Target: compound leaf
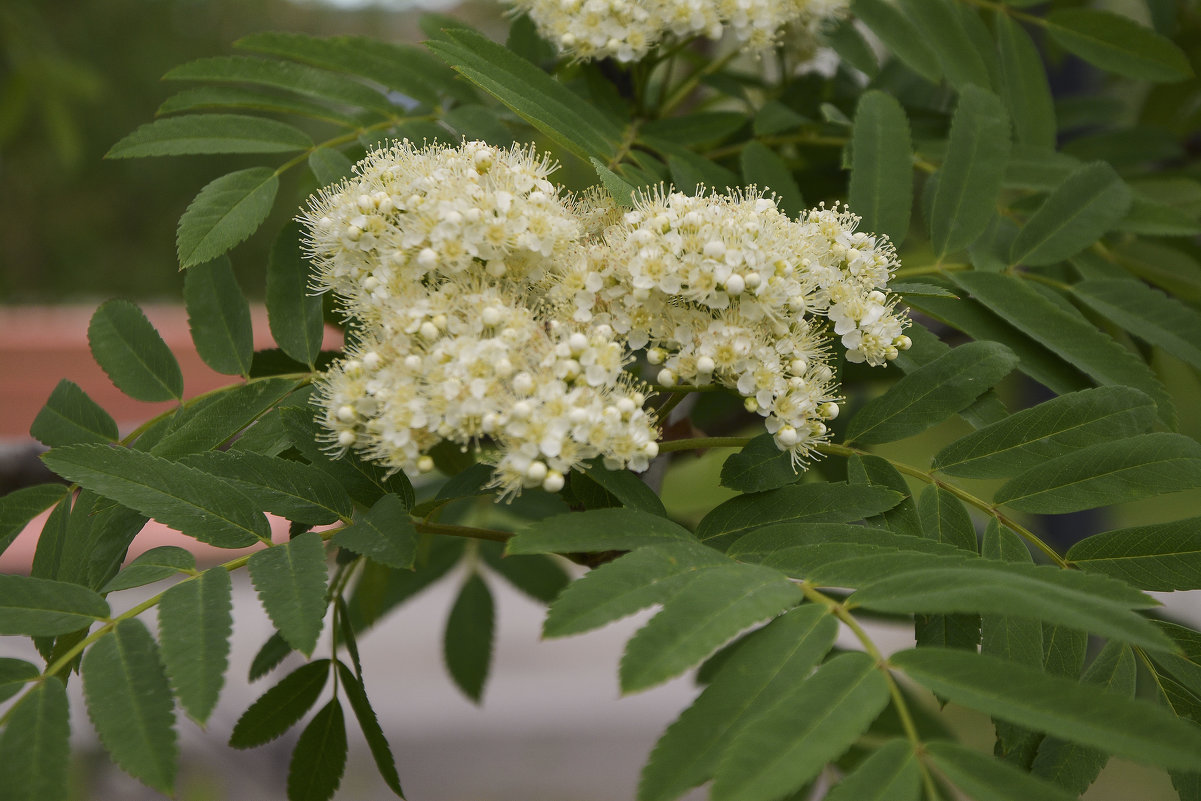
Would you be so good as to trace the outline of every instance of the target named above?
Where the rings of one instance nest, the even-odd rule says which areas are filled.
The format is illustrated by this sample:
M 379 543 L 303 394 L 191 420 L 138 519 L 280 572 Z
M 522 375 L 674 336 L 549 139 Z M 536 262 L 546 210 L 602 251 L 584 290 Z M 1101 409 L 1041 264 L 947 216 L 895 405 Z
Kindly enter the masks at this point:
M 192 719 L 203 724 L 208 718 L 217 702 L 227 668 L 232 630 L 232 585 L 227 570 L 219 566 L 206 571 L 198 578 L 175 585 L 163 593 L 158 609 L 162 661 L 180 704 Z
M 182 398 L 183 378 L 177 361 L 161 337 L 139 308 L 131 302 L 117 299 L 102 304 L 93 315 L 89 324 L 88 337 L 92 355 L 118 389 L 133 398 L 145 401 L 162 401 Z
M 7 724 L 0 738 L 0 786 L 5 787 L 5 797 L 13 801 L 58 801 L 67 799 L 70 756 L 68 699 L 63 682 L 56 676 L 51 676 L 35 685 L 11 710 Z
M 259 228 L 271 209 L 280 184 L 276 172 L 269 167 L 252 167 L 227 174 L 211 181 L 198 193 L 179 220 L 176 238 L 177 253 L 181 268 L 188 268 L 217 258 L 247 238 Z
M 253 335 L 249 304 L 237 282 L 228 258 L 222 257 L 210 262 L 194 266 L 185 274 L 184 297 L 192 339 L 200 356 L 211 368 L 220 373 L 232 375 L 248 375 L 253 357 Z
M 325 594 L 327 573 L 324 548 L 320 534 L 307 530 L 286 543 L 255 552 L 249 559 L 248 566 L 250 576 L 264 608 L 280 633 L 295 649 L 307 655 L 312 653 L 321 630 L 326 606 Z
M 327 682 L 330 674 L 330 660 L 320 659 L 302 665 L 260 696 L 240 717 L 233 729 L 229 743 L 233 748 L 244 749 L 264 744 L 279 737 L 300 720 L 316 702 Z
M 344 771 L 348 752 L 348 745 L 343 711 L 339 702 L 335 697 L 319 710 L 302 732 L 293 751 L 287 778 L 287 801 L 327 801 L 334 796 Z
M 457 685 L 473 702 L 480 703 L 491 662 L 494 633 L 494 602 L 488 586 L 479 575 L 473 573 L 463 585 L 449 615 L 444 640 L 444 655 L 449 672 Z

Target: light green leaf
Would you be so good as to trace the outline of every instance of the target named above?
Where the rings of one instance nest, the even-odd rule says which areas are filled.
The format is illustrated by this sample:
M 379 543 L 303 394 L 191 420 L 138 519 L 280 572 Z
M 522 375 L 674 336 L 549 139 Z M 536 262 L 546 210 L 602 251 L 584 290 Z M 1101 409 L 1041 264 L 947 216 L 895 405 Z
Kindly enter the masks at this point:
M 970 84 L 986 90 L 991 88 L 990 76 L 982 55 L 964 27 L 959 8 L 950 0 L 901 0 L 900 7 L 924 35 L 924 42 L 935 54 L 949 83 L 961 92 Z
M 829 661 L 793 691 L 745 726 L 734 738 L 725 756 L 717 765 L 711 796 L 716 801 L 771 801 L 792 792 L 817 775 L 826 763 L 840 756 L 864 732 L 888 701 L 888 686 L 883 674 L 869 656 L 859 652 L 843 653 Z
M 1010 124 L 1005 108 L 997 96 L 972 84 L 963 89 L 951 125 L 945 160 L 937 174 L 937 184 L 929 214 L 932 245 L 936 253 L 940 255 L 966 248 L 984 232 L 993 216 L 1010 148 Z
M 45 405 L 39 412 L 30 429 L 30 434 L 49 447 L 80 443 L 106 443 L 115 442 L 119 435 L 117 424 L 109 414 L 89 397 L 79 386 L 64 378 L 55 387 Z
M 150 453 L 156 456 L 174 460 L 186 455 L 204 451 L 221 446 L 281 401 L 300 385 L 295 378 L 267 378 L 232 386 L 176 413 L 163 437 L 150 448 Z
M 926 42 L 921 32 L 907 16 L 885 0 L 852 0 L 851 10 L 885 45 L 891 53 L 916 73 L 930 82 L 936 84 L 942 79 L 942 71 L 938 58 Z
M 0 574 L 0 635 L 55 636 L 86 628 L 96 621 L 106 619 L 110 614 L 108 605 L 101 596 L 83 586 L 65 582 L 19 575 Z
M 4 552 L 31 520 L 47 509 L 63 500 L 67 492 L 67 486 L 60 484 L 42 484 L 16 490 L 0 498 L 0 553 Z
M 239 548 L 270 540 L 270 530 L 266 520 L 251 500 L 226 482 L 181 464 L 133 450 L 99 445 L 73 445 L 53 449 L 42 457 L 49 468 L 72 481 L 197 539 L 224 548 Z
M 937 769 L 958 788 L 977 801 L 1070 801 L 1077 798 L 1054 785 L 1030 775 L 1025 771 L 1006 762 L 983 754 L 952 742 L 933 742 L 925 745 L 926 750 Z
M 389 788 L 399 797 L 404 797 L 392 752 L 374 711 L 371 706 L 362 683 L 340 660 L 337 664 L 341 686 L 355 714 L 381 777 Z
M 219 566 L 206 571 L 198 578 L 175 585 L 164 593 L 159 605 L 158 614 L 162 661 L 180 704 L 192 719 L 202 724 L 207 720 L 217 702 L 228 664 L 232 626 L 232 587 L 228 570 Z
M 1149 240 L 1139 238 L 1116 246 L 1113 251 L 1117 264 L 1129 272 L 1189 302 L 1201 301 L 1201 263 L 1184 251 Z
M 918 500 L 918 511 L 922 534 L 926 538 L 949 545 L 975 555 L 979 550 L 974 526 L 963 503 L 949 491 L 935 485 L 929 485 L 922 492 Z
M 184 457 L 183 463 L 230 482 L 250 497 L 266 511 L 292 521 L 317 525 L 329 524 L 351 516 L 353 508 L 350 498 L 342 487 L 317 468 L 299 462 L 271 457 L 247 451 L 209 451 Z
M 1099 442 L 1133 436 L 1150 431 L 1155 421 L 1155 404 L 1144 393 L 1128 387 L 1113 386 L 1090 389 L 1061 396 L 1021 411 L 953 442 L 934 456 L 933 468 L 954 475 L 976 478 L 1006 477 L 1037 466 L 1048 460 Z
M 611 550 L 632 550 L 640 546 L 677 542 L 696 543 L 693 535 L 682 527 L 660 516 L 629 508 L 609 508 L 553 516 L 539 521 L 519 532 L 508 541 L 506 553 L 513 554 L 592 552 Z
M 990 342 L 973 342 L 957 347 L 899 379 L 884 395 L 871 400 L 851 419 L 846 432 L 846 440 L 870 444 L 893 441 L 920 433 L 970 405 L 974 400 L 1012 371 L 1019 359 L 1005 346 Z
M 1139 526 L 1100 533 L 1079 541 L 1070 548 L 1066 556 L 1078 569 L 1113 576 L 1143 590 L 1164 591 L 1201 589 L 1201 518 L 1196 517 L 1167 523 Z
M 140 555 L 103 586 L 101 592 L 108 593 L 145 585 L 170 577 L 189 573 L 195 570 L 195 557 L 186 549 L 175 546 L 159 546 Z
M 775 194 L 777 205 L 782 212 L 794 218 L 805 209 L 802 192 L 786 162 L 774 151 L 758 141 L 750 141 L 743 148 L 740 154 L 740 170 L 745 184 L 754 185 L 767 194 Z M 878 229 L 864 225 L 874 232 Z
M 10 711 L 6 727 L 0 737 L 0 784 L 8 801 L 65 801 L 69 796 L 70 742 L 68 698 L 62 681 L 56 676 L 51 676 L 33 687 Z
M 1022 227 L 1014 240 L 1010 256 L 1010 263 L 1037 266 L 1053 264 L 1071 257 L 1096 241 L 1124 218 L 1131 205 L 1131 191 L 1110 165 L 1104 162 L 1093 162 L 1076 168 L 1047 198 Z
M 157 156 L 226 153 L 278 153 L 305 150 L 312 147 L 312 140 L 302 131 L 288 124 L 274 120 L 243 115 L 210 113 L 161 118 L 143 125 L 119 141 L 104 156 L 112 159 Z
M 479 542 L 480 552 L 489 566 L 517 589 L 534 599 L 546 603 L 554 601 L 571 582 L 571 578 L 561 565 L 557 558 L 538 554 L 505 556 L 503 547 L 500 543 Z
M 266 302 L 269 324 L 272 336 L 286 354 L 304 364 L 313 366 L 320 352 L 324 329 L 321 297 L 310 292 L 310 264 L 301 251 L 299 225 L 293 221 L 283 228 L 273 244 L 268 265 Z
M 908 231 L 913 195 L 912 147 L 908 121 L 903 107 L 891 96 L 879 90 L 869 90 L 861 96 L 856 109 L 852 138 L 852 157 L 848 204 L 862 217 L 862 229 L 885 235 L 898 245 L 903 241 Z
M 260 696 L 240 717 L 233 729 L 229 743 L 233 748 L 244 749 L 264 744 L 278 738 L 302 718 L 318 699 L 330 675 L 330 659 L 319 659 L 302 665 Z
M 330 147 L 318 147 L 311 152 L 308 158 L 308 164 L 319 185 L 324 186 L 330 186 L 351 175 L 353 170 L 353 164 L 341 151 Z
M 888 742 L 878 748 L 866 759 L 841 780 L 825 797 L 825 801 L 919 801 L 921 790 L 921 771 L 910 744 L 906 741 L 897 739 Z
M 158 333 L 135 304 L 124 300 L 111 300 L 99 306 L 89 322 L 88 337 L 92 355 L 116 387 L 129 396 L 144 401 L 161 401 L 182 398 L 183 380 L 178 363 Z
M 637 801 L 669 801 L 712 777 L 714 767 L 731 742 L 746 724 L 790 694 L 798 683 L 804 680 L 832 646 L 838 625 L 823 607 L 805 604 L 779 616 L 741 642 L 730 658 L 722 664 L 705 690 L 663 734 L 642 771 Z
M 238 284 L 228 258 L 222 257 L 213 261 L 193 267 L 185 275 L 184 296 L 192 338 L 202 359 L 217 372 L 232 375 L 248 375 L 253 355 L 253 335 L 249 304 Z
M 627 693 L 647 689 L 671 678 L 697 664 L 741 631 L 798 603 L 802 597 L 801 590 L 777 571 L 753 565 L 731 564 L 695 574 L 677 594 L 665 600 L 663 609 L 628 642 L 622 658 L 619 672 L 622 691 Z
M 1025 472 L 1006 483 L 995 495 L 996 502 L 1026 511 L 1046 513 L 1063 513 L 1104 506 L 1201 486 L 1201 444 L 1186 436 L 1163 432 L 1140 435 L 1122 440 L 1099 443 L 1048 461 Z
M 592 157 L 590 161 L 602 184 L 615 203 L 622 208 L 632 208 L 634 204 L 635 187 L 611 170 L 599 159 Z
M 418 535 L 401 500 L 394 495 L 387 494 L 374 504 L 369 511 L 357 517 L 353 525 L 344 528 L 330 539 L 333 544 L 369 558 L 374 561 L 395 569 L 413 569 L 418 543 Z
M 1169 353 L 1201 370 L 1201 314 L 1183 303 L 1141 283 L 1119 280 L 1087 280 L 1074 285 L 1072 289 L 1075 296 L 1099 314 L 1143 340 L 1160 347 Z
M 360 124 L 354 116 L 300 97 L 284 95 L 272 91 L 236 86 L 223 85 L 219 86 L 205 86 L 181 91 L 167 98 L 155 112 L 156 116 L 196 111 L 210 111 L 216 109 L 239 109 L 300 116 L 323 121 L 350 128 L 357 128 Z
M 946 289 L 935 285 L 917 282 L 891 282 L 888 288 L 891 293 L 907 296 L 937 297 L 955 300 L 958 296 Z
M 83 686 L 88 713 L 102 743 L 119 766 L 154 789 L 166 794 L 173 794 L 178 755 L 173 700 L 154 639 L 145 626 L 135 618 L 118 622 L 112 632 L 96 641 L 84 654 L 82 665 Z
M 709 546 L 723 549 L 739 537 L 758 528 L 780 523 L 852 522 L 886 511 L 901 501 L 901 494 L 879 486 L 852 485 L 839 482 L 788 486 L 766 492 L 743 495 L 722 503 L 710 511 L 697 526 L 695 537 Z
M 1051 152 L 1055 149 L 1057 127 L 1053 100 L 1041 55 L 1027 32 L 1007 14 L 998 11 L 995 18 L 995 30 L 1002 74 L 1001 95 L 1007 105 L 1014 128 L 1015 139 L 1019 143 Z
M 1175 43 L 1126 17 L 1091 9 L 1054 9 L 1045 17 L 1047 34 L 1064 49 L 1101 68 L 1126 77 L 1163 82 L 1181 81 L 1193 75 L 1187 56 Z
M 344 716 L 339 700 L 335 697 L 319 710 L 302 732 L 293 752 L 289 767 L 287 782 L 287 801 L 328 801 L 336 791 L 345 769 L 348 747 Z
M 797 483 L 801 478 L 792 465 L 790 452 L 779 450 L 771 434 L 764 434 L 754 438 L 741 450 L 728 457 L 723 464 L 720 476 L 720 485 L 744 492 L 756 492 L 770 490 Z
M 490 668 L 494 635 L 494 604 L 490 590 L 481 577 L 474 572 L 463 585 L 450 612 L 444 638 L 444 656 L 449 673 L 459 688 L 475 703 L 480 703 L 485 682 Z
M 24 686 L 40 676 L 41 671 L 31 663 L 18 659 L 6 657 L 0 657 L 0 702 L 5 701 L 21 691 Z
M 1109 694 L 1098 687 L 990 657 L 953 649 L 914 649 L 892 655 L 890 663 L 921 684 L 952 701 L 1022 725 L 1133 760 L 1169 768 L 1187 770 L 1196 768 L 1196 755 L 1201 752 L 1201 730 L 1150 703 Z
M 311 655 L 321 631 L 326 607 L 325 591 L 327 574 L 325 554 L 321 537 L 316 532 L 308 531 L 293 538 L 288 542 L 255 552 L 249 559 L 248 566 L 251 578 L 263 606 L 277 629 L 293 648 L 307 655 Z
M 1150 396 L 1158 406 L 1160 419 L 1170 426 L 1174 426 L 1175 414 L 1170 397 L 1153 372 L 1139 358 L 1097 329 L 1080 314 L 1062 307 L 1015 276 L 974 271 L 955 274 L 952 279 L 985 305 L 1013 325 L 1101 384 L 1110 385 L 1115 384 L 1135 387 Z
M 272 207 L 279 185 L 277 173 L 269 167 L 253 167 L 233 172 L 211 181 L 198 193 L 180 219 L 176 239 L 177 253 L 182 269 L 213 260 L 222 255 L 255 232 L 266 218 Z

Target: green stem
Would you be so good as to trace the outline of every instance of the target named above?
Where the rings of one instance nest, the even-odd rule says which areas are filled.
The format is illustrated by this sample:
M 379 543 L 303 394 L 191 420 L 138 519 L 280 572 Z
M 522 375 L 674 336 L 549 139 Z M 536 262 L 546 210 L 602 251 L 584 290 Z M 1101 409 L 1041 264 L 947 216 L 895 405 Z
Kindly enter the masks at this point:
M 1073 291 L 1073 287 L 1071 285 L 1043 275 L 1026 271 L 1013 271 L 1014 274 L 1023 279 L 1040 283 L 1069 293 Z
M 274 175 L 278 176 L 295 166 L 306 161 L 311 154 L 318 149 L 325 147 L 333 147 L 355 141 L 361 136 L 372 131 L 379 130 L 409 122 L 423 120 L 436 121 L 437 117 L 433 115 L 422 115 L 411 117 L 392 117 L 370 125 L 360 127 L 343 135 L 326 140 L 302 152 L 296 156 L 280 165 L 275 171 Z
M 424 521 L 414 521 L 414 525 L 417 531 L 482 540 L 498 542 L 506 542 L 515 535 L 511 532 L 468 526 L 436 523 Z

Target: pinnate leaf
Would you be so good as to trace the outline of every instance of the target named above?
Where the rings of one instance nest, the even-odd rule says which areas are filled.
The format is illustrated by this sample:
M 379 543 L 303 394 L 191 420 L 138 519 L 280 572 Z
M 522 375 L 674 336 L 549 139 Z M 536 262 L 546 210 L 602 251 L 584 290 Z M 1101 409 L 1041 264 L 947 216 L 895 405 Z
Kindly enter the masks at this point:
M 289 767 L 287 782 L 287 801 L 327 801 L 332 798 L 341 780 L 345 767 L 348 749 L 344 715 L 339 701 L 335 698 L 330 700 L 313 718 L 301 733 L 293 752 Z
M 869 90 L 861 96 L 856 109 L 852 137 L 852 157 L 849 194 L 849 203 L 862 218 L 863 229 L 887 235 L 897 245 L 903 241 L 908 229 L 913 196 L 912 148 L 907 117 L 903 108 L 893 97 L 879 90 Z
M 66 582 L 20 575 L 0 574 L 0 635 L 52 636 L 69 633 L 90 626 L 95 620 L 107 618 L 110 612 L 108 604 L 101 596 L 83 586 Z
M 1025 771 L 1006 762 L 983 754 L 952 742 L 934 742 L 925 746 L 936 768 L 957 787 L 978 801 L 1071 801 L 1077 797 L 1041 779 L 1032 776 Z
M 745 492 L 761 492 L 797 483 L 801 479 L 791 464 L 791 455 L 777 447 L 771 434 L 764 434 L 754 438 L 741 450 L 728 457 L 722 466 L 720 480 L 722 486 Z
M 418 535 L 402 502 L 395 495 L 387 494 L 374 504 L 369 511 L 358 517 L 354 523 L 335 534 L 331 540 L 333 544 L 369 558 L 376 562 L 395 569 L 412 569 L 418 546 Z
M 1074 295 L 1099 314 L 1143 340 L 1159 347 L 1196 368 L 1201 370 L 1201 314 L 1183 303 L 1141 283 L 1122 280 L 1087 280 L 1073 286 Z
M 353 504 L 341 485 L 329 480 L 328 475 L 313 466 L 248 451 L 209 451 L 184 457 L 183 463 L 230 482 L 251 497 L 266 511 L 292 521 L 317 525 L 333 523 L 352 514 Z
M 598 484 L 607 492 L 614 496 L 623 506 L 656 515 L 666 517 L 666 511 L 657 494 L 645 483 L 629 470 L 609 470 L 597 461 L 592 461 L 584 470 L 585 475 Z
M 68 786 L 70 755 L 68 698 L 62 681 L 55 675 L 35 685 L 10 711 L 6 727 L 0 737 L 0 787 L 4 787 L 5 797 L 11 801 L 65 801 L 68 797 Z
M 472 574 L 463 585 L 449 615 L 444 640 L 444 655 L 449 673 L 462 691 L 473 701 L 480 703 L 491 662 L 494 633 L 494 604 L 490 590 L 478 574 Z
M 208 450 L 220 446 L 251 424 L 297 388 L 298 382 L 291 378 L 266 378 L 233 385 L 177 412 L 163 436 L 149 448 L 149 453 L 159 457 L 175 460 L 184 455 Z M 143 442 L 139 441 L 138 448 L 143 447 Z
M 252 682 L 264 676 L 280 664 L 294 650 L 277 630 L 266 640 L 254 657 L 248 671 L 248 680 Z
M 64 378 L 58 383 L 31 426 L 30 433 L 41 442 L 49 447 L 80 443 L 107 443 L 116 441 L 119 435 L 117 424 L 109 414 L 89 397 L 79 386 Z
M 1201 518 L 1196 517 L 1165 523 L 1144 525 L 1100 533 L 1079 541 L 1069 549 L 1066 558 L 1081 570 L 1109 575 L 1144 590 L 1165 591 L 1201 589 Z
M 640 546 L 678 542 L 695 542 L 692 534 L 682 527 L 660 516 L 629 508 L 607 508 L 553 516 L 536 522 L 509 540 L 505 551 L 510 554 L 594 552 L 612 550 L 631 550 Z
M 389 788 L 399 797 L 404 797 L 392 752 L 374 711 L 371 706 L 362 684 L 345 664 L 338 662 L 337 667 L 341 684 L 369 747 L 381 777 Z
M 250 576 L 264 608 L 280 633 L 295 649 L 307 655 L 312 653 L 321 630 L 326 606 L 325 596 L 327 572 L 324 548 L 320 535 L 308 530 L 286 543 L 258 551 L 251 556 L 248 563 Z
M 61 484 L 42 484 L 16 490 L 0 498 L 0 554 L 4 551 L 16 538 L 30 521 L 48 508 L 62 501 L 67 492 L 67 487 Z
M 163 594 L 158 610 L 162 661 L 180 704 L 191 718 L 202 724 L 207 720 L 218 700 L 228 662 L 232 629 L 232 587 L 228 571 L 219 566 L 206 571 L 198 578 L 175 585 Z
M 937 56 L 924 42 L 921 32 L 909 18 L 893 5 L 883 0 L 853 0 L 851 7 L 852 13 L 866 24 L 895 56 L 916 73 L 931 83 L 938 83 L 942 77 L 942 70 Z
M 1027 32 L 1007 14 L 1000 13 L 995 16 L 995 28 L 1002 76 L 1001 95 L 1008 108 L 1013 122 L 1015 139 L 1019 143 L 1049 151 L 1055 148 L 1057 127 L 1053 99 L 1041 55 Z
M 1022 227 L 1013 241 L 1010 257 L 1010 263 L 1037 266 L 1053 264 L 1073 256 L 1097 240 L 1125 217 L 1131 203 L 1131 191 L 1107 162 L 1092 162 L 1076 169 L 1048 197 Z
M 249 304 L 237 282 L 228 258 L 222 257 L 207 263 L 194 266 L 185 274 L 184 295 L 192 338 L 202 359 L 217 372 L 232 375 L 248 375 L 253 357 L 253 335 Z
M 330 674 L 330 660 L 320 659 L 302 665 L 260 696 L 241 716 L 233 728 L 229 743 L 233 748 L 244 749 L 264 744 L 279 737 L 299 721 L 316 702 L 327 682 Z
M 299 362 L 312 366 L 320 353 L 324 330 L 323 325 L 321 296 L 310 292 L 310 265 L 301 252 L 299 225 L 293 222 L 286 225 L 273 243 L 268 264 L 266 298 L 269 326 L 275 341 L 286 354 Z
M 921 789 L 921 771 L 910 744 L 903 740 L 891 740 L 878 748 L 834 787 L 826 797 L 825 801 L 918 801 Z
M 304 150 L 312 147 L 312 140 L 302 131 L 288 124 L 266 118 L 235 114 L 221 114 L 211 113 L 161 118 L 143 125 L 116 143 L 106 154 L 106 158 L 124 158 L 197 154 L 232 153 L 277 153 Z
M 553 602 L 571 582 L 571 578 L 563 568 L 555 557 L 547 556 L 541 554 L 505 556 L 501 545 L 497 543 L 488 543 L 480 542 L 480 550 L 487 564 L 516 588 L 534 599 L 547 603 Z
M 1091 9 L 1055 9 L 1046 15 L 1046 30 L 1050 37 L 1063 48 L 1095 65 L 1123 76 L 1153 81 L 1180 81 L 1194 74 L 1187 57 L 1174 42 L 1126 17 Z
M 900 0 L 900 6 L 909 18 L 926 36 L 926 41 L 935 54 L 949 83 L 960 91 L 970 85 L 985 89 L 991 88 L 991 80 L 981 51 L 976 47 L 964 26 L 964 20 L 957 5 L 951 0 Z
M 0 702 L 6 701 L 21 690 L 26 684 L 40 676 L 40 670 L 32 664 L 23 660 L 6 657 L 0 657 Z
M 259 228 L 271 210 L 279 185 L 277 173 L 269 167 L 253 167 L 230 173 L 215 179 L 201 189 L 180 219 L 176 238 L 177 254 L 181 267 L 187 268 L 216 259 L 247 238 Z
M 118 389 L 131 397 L 145 401 L 161 401 L 182 398 L 183 378 L 177 361 L 158 333 L 135 304 L 124 300 L 111 300 L 101 305 L 93 315 L 89 324 L 88 337 L 92 355 Z
M 108 582 L 104 586 L 101 591 L 105 593 L 141 586 L 184 573 L 195 571 L 195 557 L 186 549 L 176 546 L 161 546 L 152 549 L 138 556 Z
M 923 490 L 918 503 L 919 518 L 921 522 L 922 536 L 935 541 L 951 545 L 961 550 L 974 554 L 979 550 L 974 526 L 963 503 L 949 491 L 936 485 L 929 485 Z

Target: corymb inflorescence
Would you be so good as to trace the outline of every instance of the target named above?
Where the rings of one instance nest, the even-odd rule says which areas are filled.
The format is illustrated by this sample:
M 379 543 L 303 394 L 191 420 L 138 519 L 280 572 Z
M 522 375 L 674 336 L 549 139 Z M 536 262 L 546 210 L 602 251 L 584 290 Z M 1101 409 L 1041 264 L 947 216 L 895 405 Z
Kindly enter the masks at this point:
M 630 368 L 641 357 L 662 391 L 714 384 L 739 392 L 797 464 L 828 434 L 825 423 L 837 415 L 838 389 L 830 363 L 837 337 L 849 360 L 881 366 L 909 344 L 886 288 L 897 261 L 887 240 L 853 230 L 859 219 L 843 208 L 811 210 L 794 221 L 757 190 L 691 195 L 659 189 L 639 195 L 633 208 L 622 212 L 598 189 L 575 197 L 548 180 L 556 165 L 530 148 L 498 148 L 480 142 L 417 147 L 406 141 L 374 152 L 356 166 L 355 175 L 313 197 L 302 219 L 319 289 L 334 291 L 363 334 L 318 383 L 331 448 L 354 451 L 391 469 L 430 470 L 430 449 L 444 440 L 477 450 L 494 468 L 493 484 L 505 496 L 536 485 L 556 492 L 569 472 L 599 457 L 609 469 L 645 470 L 658 452 L 657 416 L 647 404 L 653 389 Z

